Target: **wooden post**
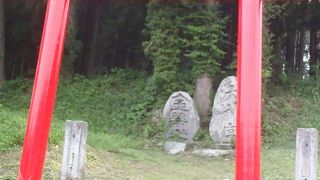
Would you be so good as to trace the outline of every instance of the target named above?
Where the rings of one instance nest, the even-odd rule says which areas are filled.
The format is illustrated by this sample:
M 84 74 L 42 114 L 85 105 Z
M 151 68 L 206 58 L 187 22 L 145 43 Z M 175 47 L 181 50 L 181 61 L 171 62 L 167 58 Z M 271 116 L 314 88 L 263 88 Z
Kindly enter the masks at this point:
M 84 174 L 85 155 L 86 147 L 86 142 L 88 131 L 88 126 L 87 122 L 79 121 L 71 121 L 67 120 L 65 124 L 65 137 L 63 155 L 63 159 L 61 171 L 61 179 L 64 180 L 68 179 L 77 180 L 82 179 Z
M 299 128 L 298 130 L 297 128 L 296 143 L 296 158 L 295 175 L 295 179 L 298 180 L 316 180 L 317 178 L 317 157 L 318 137 L 318 133 L 317 129 L 311 128 Z

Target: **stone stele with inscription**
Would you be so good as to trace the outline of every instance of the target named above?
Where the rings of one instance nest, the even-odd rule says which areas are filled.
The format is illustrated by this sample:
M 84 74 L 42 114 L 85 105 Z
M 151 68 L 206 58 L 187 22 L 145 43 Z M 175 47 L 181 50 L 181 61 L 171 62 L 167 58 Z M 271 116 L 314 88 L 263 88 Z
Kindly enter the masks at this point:
M 229 148 L 233 147 L 235 142 L 236 128 L 236 111 L 237 89 L 237 80 L 235 76 L 230 76 L 224 79 L 223 79 L 216 93 L 212 110 L 212 116 L 209 129 L 211 138 L 216 147 L 223 148 Z
M 178 92 L 174 92 L 167 101 L 164 108 L 163 112 L 163 116 L 166 122 L 168 130 L 167 129 L 166 138 L 167 140 L 171 140 L 188 143 L 192 141 L 197 132 L 199 128 L 200 119 L 196 108 L 195 107 L 193 100 L 187 92 L 180 91 Z

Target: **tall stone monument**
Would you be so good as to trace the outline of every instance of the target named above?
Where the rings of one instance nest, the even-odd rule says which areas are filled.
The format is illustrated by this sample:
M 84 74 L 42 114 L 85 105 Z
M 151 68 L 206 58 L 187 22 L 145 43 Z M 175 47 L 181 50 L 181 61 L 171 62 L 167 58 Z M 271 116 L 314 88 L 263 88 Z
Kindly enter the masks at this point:
M 196 82 L 196 88 L 193 97 L 194 102 L 197 108 L 200 118 L 200 127 L 205 128 L 207 128 L 209 124 L 210 120 L 211 110 L 212 106 L 213 88 L 213 83 L 212 78 L 206 75 L 201 75 L 203 76 L 199 76 Z
M 167 127 L 166 138 L 167 141 L 165 146 L 172 148 L 172 143 L 176 142 L 177 143 L 186 143 L 184 144 L 191 143 L 199 128 L 200 119 L 197 110 L 191 97 L 187 92 L 180 91 L 172 94 L 166 103 L 163 112 L 163 116 L 166 122 Z M 169 152 L 170 150 L 165 149 Z
M 211 138 L 218 149 L 219 148 L 224 148 L 229 149 L 233 147 L 235 142 L 236 128 L 236 111 L 237 89 L 237 80 L 235 76 L 230 76 L 224 79 L 223 79 L 216 93 L 212 110 L 212 116 L 209 129 Z

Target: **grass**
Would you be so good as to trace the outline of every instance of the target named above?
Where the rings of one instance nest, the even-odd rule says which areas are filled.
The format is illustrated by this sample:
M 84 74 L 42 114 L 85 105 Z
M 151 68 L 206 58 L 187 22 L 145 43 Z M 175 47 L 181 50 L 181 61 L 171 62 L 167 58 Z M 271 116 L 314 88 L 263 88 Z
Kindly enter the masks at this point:
M 315 87 L 320 92 L 320 88 L 316 87 L 313 85 L 303 83 L 299 86 L 304 87 L 300 89 L 298 88 L 274 87 L 272 89 L 272 94 L 268 96 L 265 100 L 263 107 L 264 111 L 263 112 L 264 116 L 263 121 L 263 134 L 264 142 L 268 144 L 291 145 L 295 142 L 295 136 L 297 128 L 315 128 L 320 130 L 320 123 L 319 119 L 320 115 L 320 101 L 317 96 L 315 98 L 313 92 Z
M 234 157 L 214 158 L 201 157 L 193 155 L 189 152 L 175 156 L 169 156 L 162 151 L 162 146 L 157 145 L 158 141 L 153 142 L 152 140 L 118 134 L 111 134 L 100 132 L 89 132 L 86 168 L 86 179 L 182 179 L 233 179 L 234 175 Z M 262 169 L 263 179 L 293 179 L 294 175 L 294 146 L 286 144 L 284 146 L 265 144 L 263 150 L 262 155 Z M 44 172 L 44 179 L 59 179 L 61 163 L 63 124 L 61 121 L 54 119 L 54 125 L 51 129 L 51 144 L 48 149 L 47 154 Z M 18 163 L 20 158 L 21 146 L 17 145 L 0 152 L 0 179 L 15 179 L 18 171 Z M 23 125 L 25 121 L 26 116 L 19 116 L 18 113 L 13 113 Z
M 10 150 L 10 149 L 15 147 L 16 146 L 22 145 L 24 136 L 27 117 L 27 112 L 25 111 L 13 111 L 7 108 L 0 104 L 0 152 Z M 51 126 L 49 141 L 50 144 L 59 144 L 61 143 L 63 139 L 64 127 L 63 122 L 58 120 L 55 117 L 52 121 Z
M 268 180 L 289 180 L 294 179 L 295 165 L 295 149 L 294 147 L 290 148 L 286 147 L 287 148 L 279 147 L 274 147 L 272 148 L 264 148 L 262 152 L 262 174 L 263 179 Z M 318 161 L 319 165 L 320 161 Z M 318 169 L 318 173 L 320 172 Z
M 193 155 L 189 152 L 175 156 L 169 156 L 163 152 L 161 144 L 161 128 L 147 122 L 151 118 L 146 111 L 147 105 L 143 102 L 148 98 L 152 103 L 152 97 L 144 87 L 145 83 L 148 79 L 143 74 L 134 72 L 127 74 L 119 71 L 107 77 L 99 77 L 93 80 L 89 80 L 82 77 L 76 77 L 67 81 L 63 81 L 60 87 L 57 99 L 57 103 L 50 133 L 50 143 L 47 154 L 44 175 L 44 179 L 59 179 L 64 128 L 64 119 L 86 119 L 89 123 L 88 150 L 86 168 L 86 179 L 218 179 L 234 179 L 234 157 L 214 158 L 200 157 Z M 311 127 L 320 129 L 319 117 L 320 111 L 320 96 L 312 92 L 320 92 L 319 88 L 308 84 L 304 84 L 297 88 L 272 87 L 272 94 L 265 98 L 264 107 L 263 129 L 262 176 L 264 180 L 281 180 L 294 179 L 295 149 L 295 135 L 297 127 Z M 27 110 L 30 96 L 31 86 L 30 81 L 18 80 L 7 82 L 0 93 L 0 179 L 16 179 L 27 115 Z M 200 147 L 208 147 L 211 143 L 207 131 L 202 130 L 197 136 L 195 146 Z
M 24 121 L 23 116 L 21 112 L 14 112 L 6 108 L 0 104 L 0 151 L 7 150 L 14 146 L 18 144 L 22 144 L 24 131 L 24 127 L 25 127 L 24 123 L 21 123 Z
M 85 171 L 87 179 L 147 179 L 145 180 L 154 179 L 214 179 L 221 180 L 234 178 L 234 157 L 225 157 L 215 158 L 201 157 L 194 155 L 189 152 L 175 156 L 171 156 L 164 153 L 160 147 L 150 149 L 142 147 L 138 149 L 132 148 L 125 145 L 117 147 L 117 151 L 109 151 L 103 148 L 96 148 L 88 147 L 87 152 L 87 158 Z M 295 159 L 294 148 L 284 147 L 268 147 L 264 146 L 262 153 L 262 179 L 267 180 L 285 180 L 294 179 L 294 167 Z M 18 163 L 20 155 L 20 146 L 8 151 L 0 153 L 0 179 L 15 179 L 18 169 Z M 62 146 L 50 145 L 48 149 L 45 166 L 44 175 L 44 179 L 59 179 L 60 173 Z M 123 141 L 128 141 L 125 137 Z

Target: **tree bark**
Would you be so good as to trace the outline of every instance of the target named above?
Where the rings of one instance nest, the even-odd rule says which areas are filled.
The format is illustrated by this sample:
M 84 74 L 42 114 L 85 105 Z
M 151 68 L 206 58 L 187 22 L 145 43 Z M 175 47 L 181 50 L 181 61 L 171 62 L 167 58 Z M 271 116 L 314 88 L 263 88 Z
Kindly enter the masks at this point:
M 66 77 L 71 77 L 72 75 L 75 71 L 75 61 L 78 54 L 76 45 L 77 46 L 78 45 L 77 38 L 78 28 L 77 17 L 77 13 L 76 9 L 78 0 L 72 0 L 71 3 L 69 16 L 68 25 L 65 53 L 64 54 L 64 58 L 62 62 L 61 73 Z
M 299 33 L 299 34 L 298 38 L 299 37 L 297 45 L 299 46 L 297 46 L 298 48 L 296 57 L 295 70 L 297 72 L 303 72 L 301 71 L 303 68 L 303 60 L 305 49 L 305 33 L 306 29 L 303 27 L 302 27 Z
M 32 3 L 32 8 L 33 6 L 34 11 L 30 12 L 32 13 L 32 18 L 31 22 L 34 29 L 35 28 L 32 32 L 32 37 L 35 38 L 34 42 L 36 43 L 34 44 L 36 48 L 32 48 L 32 53 L 33 55 L 31 56 L 32 60 L 31 61 L 27 60 L 25 62 L 25 68 L 26 72 L 30 70 L 35 70 L 37 65 L 39 48 L 40 48 L 41 39 L 41 35 L 43 30 L 43 25 L 45 18 L 46 11 L 46 7 L 47 3 L 46 0 L 35 0 L 29 1 L 31 0 L 26 0 L 27 3 Z
M 309 65 L 310 63 L 310 68 L 309 75 L 312 76 L 316 75 L 316 71 L 317 72 L 319 67 L 317 66 L 318 62 L 317 43 L 318 43 L 317 36 L 317 25 L 316 25 L 318 20 L 316 17 L 312 17 L 310 23 L 310 44 L 309 48 L 310 56 Z M 309 3 L 309 13 L 314 15 L 317 12 L 314 12 L 314 7 L 320 2 L 317 0 L 312 0 L 311 3 L 310 5 Z
M 229 2 L 224 5 L 226 13 L 230 15 L 230 19 L 227 25 L 226 32 L 227 30 L 227 42 L 225 50 L 226 53 L 222 62 L 221 63 L 221 67 L 223 70 L 227 70 L 229 65 L 233 62 L 234 58 L 234 55 L 236 51 L 237 36 L 238 26 L 237 28 L 238 18 L 237 3 Z
M 317 30 L 315 28 L 311 27 L 310 32 L 310 48 L 309 46 L 310 50 L 310 75 L 314 75 L 316 71 L 316 67 L 314 66 L 316 66 L 318 57 L 317 52 Z
M 4 73 L 5 67 L 4 67 L 5 65 L 5 32 L 4 25 L 5 27 L 4 20 L 5 22 L 4 11 L 4 0 L 0 0 L 0 86 L 2 85 L 5 80 L 5 71 Z
M 93 1 L 91 2 L 87 2 L 89 3 L 88 14 L 86 25 L 86 33 L 84 43 L 82 63 L 82 72 L 88 76 L 91 76 L 95 74 L 95 67 L 96 67 L 100 66 L 96 64 L 96 59 L 97 45 L 98 31 L 100 20 L 99 21 L 100 13 L 100 8 L 97 2 Z
M 277 35 L 274 42 L 274 47 L 272 52 L 277 56 L 275 57 L 280 57 L 280 58 L 272 58 L 271 64 L 272 70 L 271 81 L 273 82 L 277 81 L 282 73 L 283 61 L 281 60 L 281 56 L 282 56 L 281 51 L 283 47 L 283 39 L 284 41 L 283 35 L 279 34 L 278 33 L 278 37 Z
M 289 72 L 293 72 L 294 68 L 295 54 L 296 31 L 293 29 L 292 29 L 287 32 L 286 50 L 286 62 L 287 60 L 286 67 L 286 71 Z

